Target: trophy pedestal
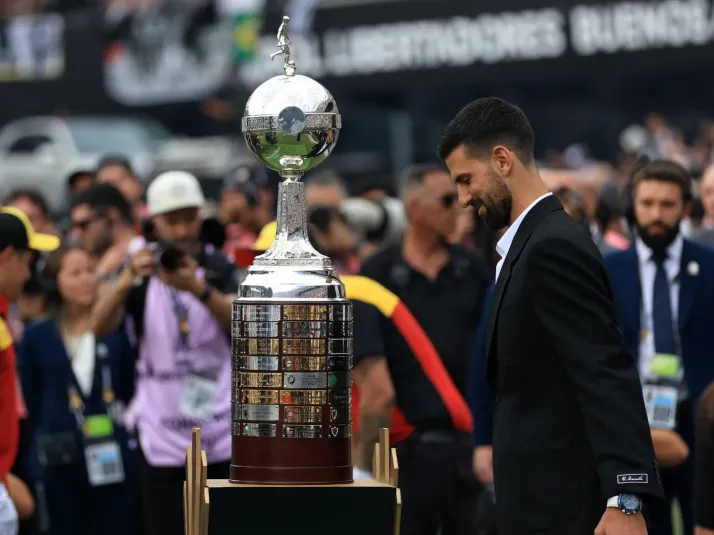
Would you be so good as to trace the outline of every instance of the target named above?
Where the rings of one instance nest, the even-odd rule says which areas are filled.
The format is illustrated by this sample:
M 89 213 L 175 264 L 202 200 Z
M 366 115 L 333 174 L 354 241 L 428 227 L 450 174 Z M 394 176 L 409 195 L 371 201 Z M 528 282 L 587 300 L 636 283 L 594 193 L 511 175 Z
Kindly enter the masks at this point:
M 312 485 L 239 484 L 224 480 L 205 480 L 206 466 L 205 453 L 200 450 L 200 429 L 194 429 L 193 444 L 187 448 L 187 478 L 184 488 L 184 505 L 185 535 L 230 535 L 237 531 L 248 532 L 288 533 L 292 535 L 333 535 L 338 532 L 342 535 L 399 535 L 401 512 L 401 495 L 397 487 L 398 469 L 396 462 L 396 450 L 389 451 L 386 429 L 380 435 L 380 444 L 375 447 L 374 473 L 378 479 L 360 479 L 346 484 Z
M 229 535 L 237 532 L 246 533 L 281 533 L 293 535 L 333 535 L 338 532 L 342 535 L 394 535 L 397 488 L 368 478 L 341 485 L 292 485 L 288 486 L 235 484 L 225 480 L 208 480 L 207 487 L 211 509 L 207 535 Z

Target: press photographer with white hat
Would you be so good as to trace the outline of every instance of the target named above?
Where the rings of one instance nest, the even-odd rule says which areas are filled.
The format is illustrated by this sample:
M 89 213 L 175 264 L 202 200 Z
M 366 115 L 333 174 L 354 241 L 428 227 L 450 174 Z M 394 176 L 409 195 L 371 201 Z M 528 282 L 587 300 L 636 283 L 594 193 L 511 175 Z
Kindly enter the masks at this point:
M 175 512 L 182 510 L 182 487 L 184 478 L 185 446 L 190 443 L 192 427 L 201 427 L 209 464 L 207 477 L 226 479 L 231 454 L 230 387 L 231 367 L 230 330 L 232 304 L 237 288 L 234 268 L 220 251 L 199 241 L 201 226 L 200 209 L 206 202 L 199 182 L 192 174 L 174 170 L 157 176 L 147 190 L 148 210 L 153 228 L 146 238 L 138 238 L 130 246 L 131 258 L 115 284 L 100 300 L 94 315 L 95 333 L 104 333 L 119 326 L 125 318 L 137 341 L 138 354 L 136 395 L 127 413 L 128 425 L 134 425 L 138 434 L 141 457 L 139 478 L 144 496 L 145 526 L 147 535 L 182 532 L 182 517 Z

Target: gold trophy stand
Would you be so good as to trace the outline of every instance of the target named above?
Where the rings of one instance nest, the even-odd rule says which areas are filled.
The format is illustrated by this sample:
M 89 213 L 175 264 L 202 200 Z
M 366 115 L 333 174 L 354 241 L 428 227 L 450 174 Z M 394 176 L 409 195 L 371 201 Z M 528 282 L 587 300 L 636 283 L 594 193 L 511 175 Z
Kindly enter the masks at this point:
M 186 466 L 186 480 L 184 484 L 184 535 L 227 535 L 239 532 L 251 533 L 253 529 L 271 533 L 288 533 L 292 535 L 334 535 L 336 530 L 342 535 L 400 535 L 401 496 L 398 486 L 398 462 L 395 448 L 389 448 L 389 429 L 381 428 L 379 444 L 375 445 L 373 464 L 374 479 L 360 479 L 348 484 L 322 485 L 273 485 L 237 484 L 224 480 L 206 480 L 207 464 L 206 453 L 201 448 L 201 430 L 194 427 L 191 446 L 187 447 Z

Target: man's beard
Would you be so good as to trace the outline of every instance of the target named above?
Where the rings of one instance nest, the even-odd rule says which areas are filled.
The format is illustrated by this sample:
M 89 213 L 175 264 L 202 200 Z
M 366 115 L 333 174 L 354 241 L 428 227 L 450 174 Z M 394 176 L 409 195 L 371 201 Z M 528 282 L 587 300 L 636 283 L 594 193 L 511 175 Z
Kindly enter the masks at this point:
M 681 221 L 677 221 L 675 225 L 670 226 L 663 223 L 656 224 L 663 228 L 663 232 L 658 234 L 654 234 L 650 232 L 651 224 L 644 227 L 636 222 L 636 230 L 638 235 L 645 245 L 651 249 L 655 253 L 661 254 L 671 245 L 678 235 L 680 230 L 680 225 Z
M 492 178 L 494 186 L 487 199 L 479 200 L 475 200 L 471 203 L 488 228 L 493 231 L 498 231 L 506 227 L 511 223 L 510 219 L 512 210 L 512 196 L 501 176 L 489 168 L 489 173 Z

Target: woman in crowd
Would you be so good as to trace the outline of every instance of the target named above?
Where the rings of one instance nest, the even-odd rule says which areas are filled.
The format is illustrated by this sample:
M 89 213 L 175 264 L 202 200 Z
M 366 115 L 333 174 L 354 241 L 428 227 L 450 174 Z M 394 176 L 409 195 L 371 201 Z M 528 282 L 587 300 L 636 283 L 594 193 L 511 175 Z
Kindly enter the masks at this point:
M 100 533 L 104 535 L 127 535 L 133 532 L 132 497 L 134 465 L 128 446 L 128 435 L 122 424 L 123 409 L 132 395 L 133 372 L 133 352 L 125 333 L 119 332 L 96 340 L 90 328 L 90 317 L 96 294 L 95 260 L 89 253 L 78 248 L 61 248 L 48 257 L 44 270 L 44 278 L 48 288 L 48 298 L 52 311 L 49 319 L 35 324 L 26 330 L 22 346 L 21 377 L 31 427 L 34 431 L 33 452 L 30 471 L 37 482 L 39 522 L 53 535 Z

